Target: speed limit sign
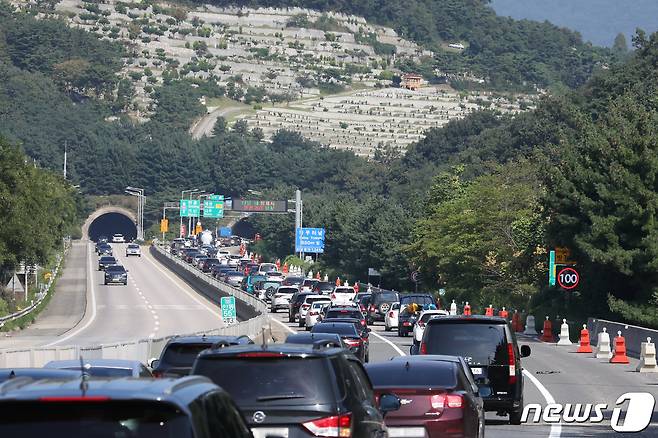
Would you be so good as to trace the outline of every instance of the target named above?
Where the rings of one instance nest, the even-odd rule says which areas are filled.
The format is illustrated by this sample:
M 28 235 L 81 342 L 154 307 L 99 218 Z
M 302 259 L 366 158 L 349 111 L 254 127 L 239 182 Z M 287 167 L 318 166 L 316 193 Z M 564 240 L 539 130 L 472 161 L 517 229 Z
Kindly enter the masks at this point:
M 574 268 L 568 267 L 559 271 L 557 278 L 558 283 L 560 287 L 566 290 L 570 290 L 576 288 L 579 283 L 579 274 Z

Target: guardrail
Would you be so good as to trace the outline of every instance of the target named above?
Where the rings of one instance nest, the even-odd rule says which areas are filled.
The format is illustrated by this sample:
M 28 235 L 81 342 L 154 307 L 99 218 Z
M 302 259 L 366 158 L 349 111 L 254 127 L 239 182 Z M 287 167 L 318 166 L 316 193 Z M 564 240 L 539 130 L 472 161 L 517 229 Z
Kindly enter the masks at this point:
M 0 350 L 0 368 L 15 367 L 40 367 L 53 360 L 77 359 L 81 356 L 87 359 L 105 358 L 110 359 L 131 359 L 147 363 L 150 359 L 159 357 L 165 345 L 170 339 L 181 336 L 206 335 L 236 336 L 247 335 L 256 341 L 260 340 L 259 336 L 264 336 L 266 341 L 271 340 L 271 330 L 269 317 L 266 312 L 267 306 L 265 302 L 243 291 L 220 282 L 173 256 L 161 248 L 151 246 L 152 254 L 159 260 L 165 260 L 165 265 L 194 287 L 197 291 L 215 302 L 219 302 L 219 296 L 235 296 L 238 313 L 244 320 L 232 325 L 209 331 L 117 343 L 86 346 L 71 346 L 16 349 Z
M 14 313 L 0 318 L 0 327 L 2 327 L 5 323 L 22 317 L 29 314 L 36 309 L 47 296 L 50 291 L 53 284 L 56 279 L 65 256 L 71 245 L 70 240 L 67 240 L 62 254 L 57 254 L 56 259 L 56 264 L 53 270 L 50 278 L 46 284 L 42 286 L 41 292 L 37 293 L 37 301 L 31 303 L 31 305 L 26 308 Z
M 590 332 L 591 345 L 596 345 L 598 340 L 597 337 L 598 333 L 602 332 L 605 326 L 612 342 L 617 335 L 617 331 L 621 331 L 626 343 L 627 353 L 630 357 L 640 358 L 641 343 L 647 341 L 647 337 L 651 337 L 654 342 L 658 339 L 658 330 L 650 329 L 632 325 L 602 319 L 592 318 L 588 318 L 587 327 Z M 612 347 L 614 348 L 614 343 Z
M 216 279 L 210 275 L 202 272 L 198 269 L 175 256 L 158 246 L 153 245 L 151 248 L 152 255 L 206 297 L 213 302 L 219 304 L 221 296 L 234 296 L 236 299 L 236 307 L 238 319 L 242 320 L 254 317 L 267 311 L 267 306 L 266 302 L 238 288 L 233 287 Z

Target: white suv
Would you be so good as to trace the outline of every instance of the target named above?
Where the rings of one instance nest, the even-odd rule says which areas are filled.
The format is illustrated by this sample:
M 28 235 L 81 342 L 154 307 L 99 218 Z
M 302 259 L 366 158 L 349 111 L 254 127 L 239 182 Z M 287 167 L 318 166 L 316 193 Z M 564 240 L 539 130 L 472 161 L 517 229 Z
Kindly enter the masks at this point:
M 321 318 L 324 308 L 331 305 L 331 301 L 327 300 L 322 301 L 316 301 L 312 303 L 305 316 L 305 326 L 306 330 L 311 330 L 315 324 L 319 322 Z
M 426 325 L 429 320 L 437 317 L 450 315 L 448 311 L 442 310 L 427 310 L 422 312 L 421 312 L 416 323 L 413 328 L 414 340 L 414 344 L 420 344 L 423 336 L 424 330 Z
M 322 301 L 330 303 L 326 296 L 320 295 L 306 295 L 303 302 L 301 303 L 299 311 L 299 327 L 304 327 L 306 320 L 306 315 L 308 311 L 311 307 L 313 303 L 318 301 Z
M 271 304 L 271 312 L 276 313 L 280 309 L 289 309 L 290 305 L 290 300 L 294 294 L 300 290 L 296 287 L 288 286 L 279 286 L 277 290 L 272 297 Z
M 331 294 L 331 301 L 333 306 L 340 305 L 354 305 L 353 301 L 356 295 L 356 292 L 353 287 L 349 286 L 336 286 Z
M 141 250 L 139 245 L 135 244 L 128 244 L 126 248 L 126 257 L 133 255 L 135 255 L 139 257 L 141 257 Z
M 125 239 L 123 235 L 121 234 L 114 234 L 112 238 L 112 242 L 115 243 L 125 243 Z

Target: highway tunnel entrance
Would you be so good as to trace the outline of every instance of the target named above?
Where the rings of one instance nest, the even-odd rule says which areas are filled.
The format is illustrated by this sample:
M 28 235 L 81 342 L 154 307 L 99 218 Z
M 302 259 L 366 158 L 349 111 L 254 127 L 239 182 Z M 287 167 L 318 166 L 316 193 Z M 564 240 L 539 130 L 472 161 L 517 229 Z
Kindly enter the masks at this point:
M 137 227 L 135 214 L 130 210 L 120 207 L 104 207 L 97 210 L 88 217 L 82 229 L 83 238 L 96 241 L 101 237 L 111 238 L 113 234 L 123 234 L 127 241 L 131 241 L 137 238 Z

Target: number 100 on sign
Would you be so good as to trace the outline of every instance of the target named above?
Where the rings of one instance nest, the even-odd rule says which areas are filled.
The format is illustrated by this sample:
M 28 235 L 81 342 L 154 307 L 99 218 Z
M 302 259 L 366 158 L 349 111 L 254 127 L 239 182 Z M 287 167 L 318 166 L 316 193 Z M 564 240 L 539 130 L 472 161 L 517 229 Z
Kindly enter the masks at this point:
M 559 286 L 566 290 L 570 290 L 576 288 L 578 285 L 580 280 L 579 273 L 575 269 L 571 268 L 564 268 L 558 272 L 557 278 Z

